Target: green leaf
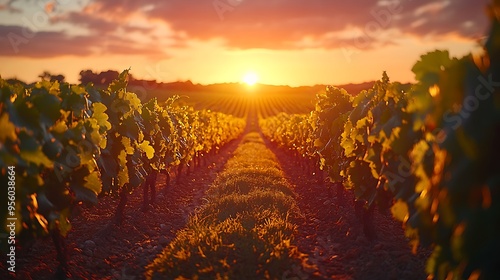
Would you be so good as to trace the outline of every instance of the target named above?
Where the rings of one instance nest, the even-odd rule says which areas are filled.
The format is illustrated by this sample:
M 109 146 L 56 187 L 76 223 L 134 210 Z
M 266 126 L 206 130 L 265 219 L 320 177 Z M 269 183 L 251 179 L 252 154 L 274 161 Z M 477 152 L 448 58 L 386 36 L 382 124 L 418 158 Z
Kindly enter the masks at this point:
M 77 201 L 86 202 L 96 205 L 98 203 L 97 194 L 92 190 L 86 187 L 82 184 L 84 182 L 79 182 L 71 185 L 72 189 L 75 194 L 76 198 Z
M 37 109 L 33 107 L 32 103 L 27 100 L 28 99 L 22 98 L 18 98 L 14 103 L 14 107 L 9 109 L 9 120 L 13 123 L 18 127 L 24 127 L 28 128 L 33 131 L 37 132 L 41 130 L 39 119 L 40 119 L 40 115 Z
M 88 189 L 94 192 L 96 195 L 100 193 L 102 188 L 102 183 L 99 177 L 99 173 L 96 171 L 94 171 L 84 178 L 85 182 L 84 186 Z
M 154 158 L 153 157 L 155 152 L 154 148 L 150 145 L 149 141 L 143 141 L 138 147 L 144 152 L 145 152 L 148 159 Z
M 448 51 L 436 50 L 437 51 L 427 53 L 427 54 L 421 56 L 419 61 L 415 64 L 411 70 L 415 75 L 415 79 L 425 84 L 430 84 L 430 85 L 439 83 L 439 73 L 451 64 L 451 60 Z
M 123 150 L 122 150 L 119 155 L 118 158 L 119 162 L 119 166 L 121 167 L 118 172 L 118 176 L 117 177 L 119 186 L 122 186 L 128 183 L 129 183 L 129 178 L 127 164 L 127 153 Z
M 53 138 L 49 141 L 45 141 L 47 142 L 43 145 L 42 150 L 47 157 L 52 160 L 54 160 L 61 155 L 63 148 L 64 148 L 60 141 L 54 138 Z
M 400 199 L 391 207 L 391 212 L 394 218 L 402 222 L 406 222 L 409 216 L 408 206 L 407 203 Z
M 30 152 L 35 152 L 40 149 L 41 149 L 41 145 L 33 135 L 28 133 L 26 130 L 22 130 L 19 134 L 18 136 L 20 141 L 20 149 L 21 151 Z
M 100 180 L 98 176 L 98 172 L 96 171 L 91 172 L 87 166 L 82 165 L 75 169 L 73 169 L 72 176 L 70 183 L 71 190 L 75 193 L 76 201 L 81 202 L 88 202 L 93 204 L 97 203 L 97 195 L 100 190 L 101 186 Z
M 83 111 L 85 108 L 86 104 L 86 100 L 84 95 L 82 94 L 73 93 L 63 99 L 61 105 L 64 110 L 70 111 L 72 112 L 78 117 L 82 116 Z
M 67 208 L 59 212 L 59 217 L 58 221 L 59 221 L 58 225 L 60 232 L 63 237 L 66 237 L 72 227 L 69 221 L 69 218 L 71 214 L 70 208 Z
M 100 103 L 94 103 L 92 104 L 93 110 L 93 115 L 92 117 L 96 119 L 98 123 L 99 126 L 107 128 L 106 129 L 106 130 L 110 130 L 111 128 L 111 124 L 108 120 L 109 118 L 107 114 L 104 112 L 108 109 L 107 108 L 104 104 Z
M 9 139 L 13 141 L 17 140 L 17 137 L 14 124 L 9 120 L 9 115 L 4 113 L 0 117 L 0 128 L 1 126 L 0 133 L 0 143 L 5 143 L 7 139 Z
M 50 94 L 38 94 L 33 97 L 32 101 L 34 105 L 40 113 L 40 117 L 39 121 L 43 123 L 48 127 L 53 126 L 56 122 L 61 116 L 61 111 L 60 113 L 61 105 L 61 100 L 57 96 Z
M 126 89 L 128 83 L 127 80 L 129 73 L 129 69 L 122 71 L 119 75 L 118 79 L 112 81 L 108 87 L 108 91 L 112 93 L 118 92 Z
M 138 124 L 133 117 L 129 117 L 125 119 L 124 119 L 122 123 L 118 128 L 117 130 L 120 135 L 125 136 L 131 139 L 132 140 L 138 141 L 139 139 L 139 133 L 140 129 Z

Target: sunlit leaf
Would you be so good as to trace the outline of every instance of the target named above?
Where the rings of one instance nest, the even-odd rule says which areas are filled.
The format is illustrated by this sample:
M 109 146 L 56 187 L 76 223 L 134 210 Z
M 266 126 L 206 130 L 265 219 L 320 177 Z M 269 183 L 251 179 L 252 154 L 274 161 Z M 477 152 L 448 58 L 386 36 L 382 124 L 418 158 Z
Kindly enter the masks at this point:
M 404 201 L 400 200 L 398 200 L 391 208 L 391 212 L 394 218 L 402 222 L 406 222 L 409 216 L 408 206 L 407 205 Z
M 42 148 L 43 147 L 39 147 L 38 149 L 34 151 L 26 150 L 22 150 L 20 154 L 20 157 L 24 160 L 28 162 L 32 163 L 36 165 L 40 165 L 44 166 L 48 168 L 52 168 L 53 166 L 53 161 L 52 161 L 43 153 Z
M 9 120 L 9 115 L 7 114 L 2 114 L 0 117 L 0 128 L 1 126 L 0 133 L 0 143 L 6 143 L 4 142 L 8 139 L 14 141 L 18 138 L 17 137 L 14 124 Z
M 145 152 L 148 159 L 154 158 L 153 157 L 155 152 L 154 148 L 150 145 L 149 141 L 143 141 L 138 147 L 144 152 Z
M 95 118 L 100 126 L 106 128 L 106 130 L 110 130 L 111 128 L 111 124 L 108 120 L 109 118 L 107 114 L 104 112 L 108 109 L 107 108 L 104 104 L 100 103 L 94 103 L 92 104 L 93 108 L 93 118 Z

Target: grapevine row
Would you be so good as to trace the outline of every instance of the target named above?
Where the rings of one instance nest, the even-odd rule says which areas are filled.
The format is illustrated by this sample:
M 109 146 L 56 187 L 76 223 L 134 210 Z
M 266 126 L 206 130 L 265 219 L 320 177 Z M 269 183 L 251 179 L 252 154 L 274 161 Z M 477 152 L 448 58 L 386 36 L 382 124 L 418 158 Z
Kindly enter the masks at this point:
M 0 163 L 2 185 L 7 186 L 7 172 L 9 167 L 15 168 L 16 178 L 16 199 L 15 208 L 1 207 L 0 218 L 3 222 L 1 232 L 5 231 L 7 218 L 17 218 L 16 231 L 19 241 L 51 234 L 57 247 L 71 227 L 69 220 L 72 209 L 78 204 L 97 204 L 99 195 L 119 195 L 121 199 L 116 211 L 116 219 L 120 223 L 127 195 L 140 186 L 144 186 L 144 208 L 148 205 L 148 190 L 154 192 L 156 178 L 159 172 L 168 173 L 170 169 L 189 165 L 216 151 L 229 141 L 238 137 L 244 130 L 245 120 L 207 110 L 196 111 L 192 107 L 176 105 L 177 97 L 172 97 L 162 104 L 153 99 L 143 103 L 134 93 L 127 91 L 127 69 L 103 91 L 90 84 L 85 86 L 41 80 L 33 86 L 12 85 L 0 78 Z M 58 252 L 62 270 L 66 270 L 64 256 Z M 2 205 L 7 205 L 6 196 L 1 195 Z
M 412 69 L 418 82 L 410 88 L 391 82 L 386 74 L 371 89 L 352 96 L 342 89 L 327 87 L 326 92 L 317 95 L 316 108 L 308 115 L 291 115 L 283 114 L 259 121 L 262 131 L 267 137 L 302 156 L 319 155 L 321 164 L 333 182 L 340 182 L 371 210 L 376 204 L 381 208 L 390 206 L 394 217 L 402 223 L 415 251 L 420 243 L 432 247 L 433 252 L 427 263 L 427 272 L 439 279 L 472 278 L 492 279 L 499 274 L 500 222 L 500 153 L 498 146 L 500 139 L 500 26 L 498 15 L 498 3 L 490 6 L 491 32 L 484 46 L 484 53 L 451 59 L 447 51 L 435 51 L 422 56 Z

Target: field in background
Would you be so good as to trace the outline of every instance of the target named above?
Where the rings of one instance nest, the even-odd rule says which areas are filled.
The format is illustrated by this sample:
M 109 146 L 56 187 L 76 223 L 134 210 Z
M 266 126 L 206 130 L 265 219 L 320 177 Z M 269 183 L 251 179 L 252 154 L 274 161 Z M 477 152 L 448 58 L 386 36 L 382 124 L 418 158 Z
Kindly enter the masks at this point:
M 193 85 L 189 83 L 176 83 L 176 86 L 168 85 L 151 90 L 147 92 L 147 99 L 155 97 L 161 102 L 172 96 L 177 95 L 181 96 L 180 103 L 191 106 L 198 110 L 207 109 L 233 115 L 237 117 L 248 117 L 250 113 L 255 114 L 260 118 L 265 118 L 276 115 L 281 112 L 292 114 L 303 114 L 311 112 L 314 108 L 316 94 L 325 92 L 326 86 L 324 85 L 297 87 L 263 85 L 257 84 L 253 86 L 249 86 L 241 84 L 223 84 L 203 86 L 199 85 Z M 344 88 L 351 94 L 356 95 L 362 90 L 372 88 L 373 82 L 366 82 L 368 83 L 341 85 L 340 87 Z

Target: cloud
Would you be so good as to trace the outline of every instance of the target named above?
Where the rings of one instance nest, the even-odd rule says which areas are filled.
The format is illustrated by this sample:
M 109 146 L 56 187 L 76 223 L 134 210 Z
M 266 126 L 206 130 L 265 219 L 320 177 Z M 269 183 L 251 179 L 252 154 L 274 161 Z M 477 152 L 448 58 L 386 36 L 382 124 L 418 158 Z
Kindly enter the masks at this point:
M 397 21 L 397 25 L 406 33 L 420 37 L 453 35 L 466 39 L 477 39 L 485 35 L 487 31 L 488 23 L 485 13 L 485 9 L 489 1 L 483 0 L 478 1 L 458 0 L 443 0 L 441 1 L 424 1 L 420 4 L 411 2 L 408 9 L 413 12 L 407 12 Z M 420 24 L 411 24 L 416 22 L 420 22 Z
M 80 55 L 104 52 L 111 48 L 122 53 L 131 53 L 135 51 L 150 52 L 155 55 L 161 55 L 169 47 L 183 47 L 191 40 L 204 41 L 220 39 L 227 48 L 240 49 L 262 48 L 273 49 L 299 49 L 314 48 L 335 49 L 346 45 L 363 49 L 376 48 L 389 44 L 395 44 L 395 40 L 389 36 L 405 36 L 409 35 L 424 39 L 452 36 L 465 39 L 476 39 L 482 36 L 486 30 L 487 21 L 483 11 L 489 0 L 472 1 L 468 0 L 418 0 L 360 0 L 356 1 L 322 0 L 174 0 L 167 1 L 153 0 L 140 1 L 120 0 L 93 0 L 77 12 L 59 13 L 51 17 L 52 24 L 65 24 L 86 30 L 88 34 L 79 34 L 72 37 L 70 28 L 63 32 L 40 32 L 31 40 L 37 44 L 19 45 L 25 49 L 23 55 L 56 55 L 57 50 L 65 55 L 71 53 Z M 0 35 L 5 38 L 6 30 L 0 29 Z M 57 5 L 50 10 L 58 10 Z M 46 53 L 37 52 L 37 48 Z M 7 52 L 2 48 L 2 55 Z M 8 29 L 13 27 L 2 26 Z
M 62 31 L 46 31 L 34 32 L 25 27 L 15 26 L 0 26 L 0 56 L 12 56 L 42 58 L 53 57 L 64 55 L 86 56 L 93 55 L 128 54 L 146 53 L 151 56 L 161 56 L 165 58 L 168 56 L 162 51 L 154 48 L 148 45 L 140 44 L 124 36 L 106 35 L 108 36 L 71 36 Z
M 322 40 L 328 33 L 345 31 L 350 27 L 361 28 L 375 45 L 382 43 L 377 40 L 378 34 L 371 31 L 379 23 L 381 33 L 390 28 L 397 28 L 401 33 L 424 37 L 431 35 L 446 35 L 451 34 L 465 38 L 476 38 L 482 35 L 485 30 L 486 22 L 483 10 L 488 1 L 447 0 L 443 1 L 413 1 L 409 0 L 393 1 L 374 1 L 370 0 L 348 1 L 314 0 L 307 1 L 295 0 L 179 0 L 166 1 L 152 0 L 142 2 L 109 0 L 99 0 L 93 2 L 89 7 L 93 12 L 105 15 L 117 15 L 124 20 L 132 13 L 142 12 L 148 17 L 154 18 L 167 22 L 175 31 L 184 32 L 188 37 L 203 40 L 222 38 L 228 47 L 244 49 L 253 48 L 287 49 L 301 47 L 300 42 L 307 38 L 314 38 L 325 44 L 323 48 L 337 48 L 339 44 L 349 43 L 342 40 Z M 396 4 L 396 13 L 391 12 L 390 4 Z M 389 16 L 391 24 L 385 26 L 386 17 Z M 468 26 L 463 24 L 469 22 Z
M 62 32 L 44 31 L 46 32 L 34 32 L 27 28 L 19 26 L 0 26 L 0 34 L 2 34 L 0 38 L 0 55 L 11 56 L 44 57 L 50 57 L 69 54 L 78 55 L 87 55 L 91 54 L 91 50 L 88 46 L 89 38 L 81 37 L 77 37 L 71 38 Z

